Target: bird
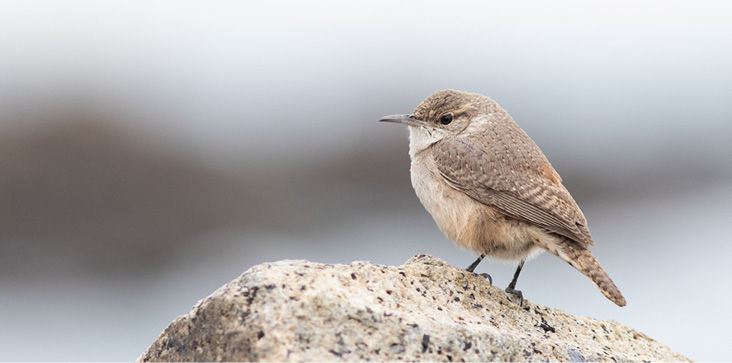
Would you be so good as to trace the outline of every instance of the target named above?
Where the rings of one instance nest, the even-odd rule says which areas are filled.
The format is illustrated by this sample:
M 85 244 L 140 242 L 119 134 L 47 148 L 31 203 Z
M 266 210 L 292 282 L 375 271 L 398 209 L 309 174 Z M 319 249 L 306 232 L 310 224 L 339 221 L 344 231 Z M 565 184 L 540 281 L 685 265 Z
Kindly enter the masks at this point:
M 561 259 L 589 278 L 609 300 L 621 307 L 626 305 L 626 300 L 616 285 L 588 248 L 595 245 L 584 215 L 575 201 L 562 183 L 562 179 L 541 150 L 512 117 L 491 98 L 479 94 L 447 89 L 436 92 L 419 104 L 412 114 L 385 115 L 380 121 L 407 125 L 409 130 L 410 173 L 412 185 L 421 203 L 431 215 L 442 232 L 457 245 L 475 253 L 479 256 L 466 270 L 472 272 L 485 257 L 500 260 L 519 262 L 513 278 L 505 291 L 518 296 L 523 305 L 523 293 L 515 288 L 518 277 L 526 261 L 545 251 Z

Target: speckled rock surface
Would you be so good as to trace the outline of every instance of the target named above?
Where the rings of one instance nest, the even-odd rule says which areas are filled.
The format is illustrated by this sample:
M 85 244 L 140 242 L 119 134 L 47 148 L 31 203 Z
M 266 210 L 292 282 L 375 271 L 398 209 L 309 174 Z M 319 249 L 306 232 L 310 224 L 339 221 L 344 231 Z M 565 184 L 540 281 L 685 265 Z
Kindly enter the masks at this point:
M 283 261 L 255 266 L 196 305 L 188 314 L 176 319 L 137 361 L 498 361 L 689 361 L 641 333 L 614 321 L 601 321 L 572 315 L 526 301 L 520 306 L 499 288 L 490 286 L 484 278 L 451 266 L 433 256 L 416 256 L 400 267 L 379 266 L 366 262 L 355 262 L 349 265 L 327 265 L 303 261 Z

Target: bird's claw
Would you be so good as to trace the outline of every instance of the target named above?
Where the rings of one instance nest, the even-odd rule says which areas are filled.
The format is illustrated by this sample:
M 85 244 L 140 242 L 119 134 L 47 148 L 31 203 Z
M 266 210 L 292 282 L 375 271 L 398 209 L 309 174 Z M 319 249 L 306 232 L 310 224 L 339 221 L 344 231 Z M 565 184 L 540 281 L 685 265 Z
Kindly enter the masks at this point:
M 487 273 L 482 273 L 478 274 L 476 273 L 477 276 L 481 276 L 487 279 L 490 285 L 492 286 L 492 276 Z
M 519 306 L 522 306 L 524 300 L 522 292 L 513 288 L 509 287 L 508 286 L 505 290 L 506 293 L 513 295 L 519 298 Z

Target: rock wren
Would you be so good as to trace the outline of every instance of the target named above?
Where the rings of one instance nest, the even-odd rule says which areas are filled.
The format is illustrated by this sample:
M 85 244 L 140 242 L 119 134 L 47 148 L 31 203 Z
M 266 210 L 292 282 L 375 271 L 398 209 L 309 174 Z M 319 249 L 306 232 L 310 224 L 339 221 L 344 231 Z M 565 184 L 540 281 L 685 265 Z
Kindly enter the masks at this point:
M 381 121 L 409 125 L 409 152 L 411 159 L 411 181 L 418 197 L 444 234 L 459 246 L 476 253 L 480 257 L 466 269 L 472 272 L 485 256 L 512 261 L 520 261 L 513 278 L 506 291 L 522 297 L 521 292 L 515 289 L 517 279 L 525 261 L 543 251 L 547 251 L 563 260 L 592 280 L 607 298 L 619 306 L 625 306 L 626 302 L 622 294 L 588 248 L 594 244 L 584 215 L 541 150 L 502 108 L 491 99 L 482 95 L 452 90 L 444 90 L 433 94 L 416 107 L 413 115 L 393 115 L 384 117 Z

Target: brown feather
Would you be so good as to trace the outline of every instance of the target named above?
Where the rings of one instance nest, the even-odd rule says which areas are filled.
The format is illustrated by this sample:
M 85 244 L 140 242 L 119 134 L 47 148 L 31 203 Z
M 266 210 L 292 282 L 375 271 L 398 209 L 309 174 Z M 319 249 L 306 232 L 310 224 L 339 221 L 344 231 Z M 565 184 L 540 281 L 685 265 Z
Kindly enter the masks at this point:
M 446 182 L 454 188 L 463 192 L 472 198 L 484 204 L 498 209 L 512 217 L 539 225 L 550 231 L 587 245 L 594 245 L 583 214 L 569 193 L 560 182 L 558 178 L 548 179 L 543 176 L 539 165 L 550 165 L 542 155 L 528 156 L 518 151 L 518 155 L 502 158 L 490 154 L 491 144 L 479 139 L 463 140 L 467 137 L 451 137 L 437 142 L 433 147 L 436 164 Z M 530 161 L 541 158 L 542 164 L 536 163 L 534 168 Z M 476 144 L 482 144 L 482 148 L 475 148 Z M 526 135 L 527 142 L 534 143 Z

